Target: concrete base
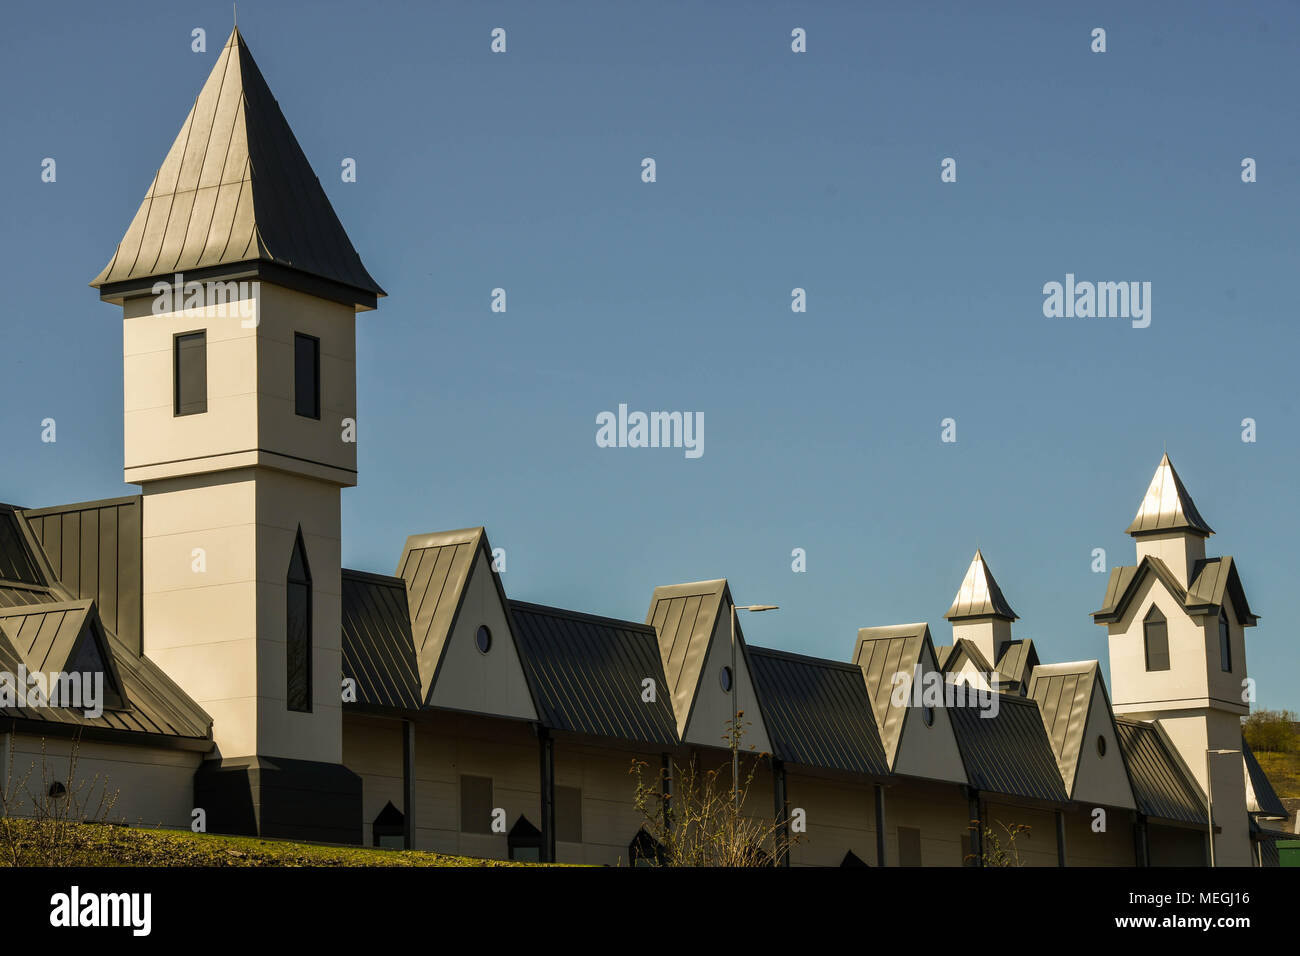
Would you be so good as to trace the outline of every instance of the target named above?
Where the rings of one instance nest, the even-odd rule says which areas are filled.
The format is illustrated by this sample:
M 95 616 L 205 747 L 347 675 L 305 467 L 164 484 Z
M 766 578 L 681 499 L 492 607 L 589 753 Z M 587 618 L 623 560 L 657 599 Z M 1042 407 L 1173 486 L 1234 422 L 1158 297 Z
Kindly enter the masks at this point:
M 208 832 L 360 845 L 362 837 L 362 779 L 342 765 L 264 756 L 254 756 L 204 761 L 194 776 L 195 805 L 206 811 Z

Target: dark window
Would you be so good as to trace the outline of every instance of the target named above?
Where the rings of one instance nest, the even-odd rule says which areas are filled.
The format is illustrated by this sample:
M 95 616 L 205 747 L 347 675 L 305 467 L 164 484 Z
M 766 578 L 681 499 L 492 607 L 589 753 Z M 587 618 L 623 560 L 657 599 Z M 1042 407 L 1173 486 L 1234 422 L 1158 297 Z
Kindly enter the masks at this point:
M 206 332 L 200 331 L 176 335 L 174 339 L 174 415 L 180 416 L 207 412 L 207 400 Z
M 460 779 L 460 828 L 462 832 L 487 834 L 491 832 L 493 780 L 489 777 L 462 775 Z
M 485 625 L 480 625 L 477 630 L 475 639 L 477 648 L 479 652 L 486 655 L 490 651 L 492 640 L 491 630 Z
M 390 800 L 372 823 L 373 845 L 380 848 L 405 849 L 405 825 L 404 816 Z
M 847 851 L 840 865 L 842 867 L 868 867 L 869 865 L 859 857 L 851 850 Z
M 1230 638 L 1230 629 L 1226 611 L 1221 609 L 1218 620 L 1219 630 L 1219 645 L 1222 671 L 1229 673 L 1232 669 Z
M 295 410 L 297 415 L 315 419 L 320 419 L 320 346 L 319 339 L 299 333 L 295 333 Z
M 582 842 L 582 791 L 578 788 L 556 786 L 555 794 L 556 841 L 578 843 Z
M 1106 755 L 1107 747 L 1105 735 L 1099 735 L 1096 742 L 1096 746 L 1099 757 L 1103 757 Z
M 928 727 L 933 725 L 935 714 L 934 708 L 929 706 L 924 706 L 922 710 L 924 723 Z
M 541 832 L 525 816 L 521 815 L 508 834 L 508 841 L 509 859 L 518 861 L 539 862 L 541 858 Z
M 85 630 L 75 651 L 65 668 L 65 673 L 83 675 L 81 692 L 83 705 L 89 703 L 89 694 L 93 693 L 93 687 L 88 685 L 87 676 L 92 680 L 95 674 L 103 674 L 103 693 L 102 706 L 108 709 L 124 709 L 124 703 L 111 671 L 106 662 L 106 656 L 95 626 L 90 624 Z
M 300 527 L 296 537 L 287 577 L 286 601 L 287 611 L 287 701 L 289 710 L 310 713 L 312 709 L 312 688 L 311 675 L 312 653 L 312 589 L 311 578 Z
M 1165 671 L 1170 669 L 1167 624 L 1165 617 L 1154 605 L 1145 617 L 1143 626 L 1145 650 L 1146 671 Z
M 918 828 L 898 827 L 899 855 L 899 865 L 905 867 L 918 867 L 922 866 L 921 857 L 921 832 Z
M 724 692 L 730 693 L 733 679 L 732 671 L 730 667 L 725 665 L 720 669 L 719 676 L 720 685 Z

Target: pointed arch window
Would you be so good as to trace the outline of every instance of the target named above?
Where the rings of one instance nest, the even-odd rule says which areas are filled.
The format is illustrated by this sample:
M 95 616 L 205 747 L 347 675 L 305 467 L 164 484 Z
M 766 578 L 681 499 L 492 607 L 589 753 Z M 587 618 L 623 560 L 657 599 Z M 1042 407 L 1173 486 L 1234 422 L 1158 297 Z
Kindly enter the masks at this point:
M 1166 671 L 1170 669 L 1167 620 L 1157 607 L 1153 606 L 1145 617 L 1143 627 L 1146 671 Z
M 312 708 L 311 664 L 312 654 L 312 589 L 311 576 L 300 527 L 299 527 L 289 565 L 286 582 L 286 620 L 287 706 L 290 711 L 310 713 Z
M 1218 619 L 1219 641 L 1219 646 L 1221 662 L 1221 671 L 1230 672 L 1232 668 L 1229 621 L 1225 610 L 1221 608 Z

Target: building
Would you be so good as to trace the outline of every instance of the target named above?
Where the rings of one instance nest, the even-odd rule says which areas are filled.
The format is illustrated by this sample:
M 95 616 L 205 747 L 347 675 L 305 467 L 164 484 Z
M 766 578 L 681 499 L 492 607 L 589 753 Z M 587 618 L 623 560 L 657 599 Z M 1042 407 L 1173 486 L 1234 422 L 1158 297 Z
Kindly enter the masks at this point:
M 0 726 L 18 774 L 40 761 L 38 799 L 67 799 L 93 771 L 121 793 L 114 814 L 133 822 L 366 845 L 411 847 L 473 855 L 612 864 L 654 854 L 628 775 L 633 760 L 657 768 L 727 762 L 723 740 L 731 714 L 744 710 L 747 745 L 761 752 L 745 811 L 759 818 L 798 817 L 804 830 L 785 863 L 801 865 L 961 865 L 984 859 L 1002 827 L 1030 827 L 1016 846 L 1026 862 L 1045 866 L 1198 864 L 1207 861 L 1207 797 L 1212 790 L 1215 860 L 1226 865 L 1262 864 L 1276 798 L 1241 739 L 1246 629 L 1256 623 L 1232 557 L 1206 558 L 1208 528 L 1166 456 L 1135 518 L 1136 565 L 1113 569 L 1096 622 L 1108 627 L 1113 698 L 1096 661 L 1042 664 L 1043 643 L 1013 636 L 1016 614 L 978 551 L 947 614 L 954 640 L 939 646 L 925 623 L 861 628 L 840 662 L 747 645 L 726 579 L 654 587 L 644 623 L 509 600 L 483 527 L 410 536 L 391 575 L 341 568 L 340 494 L 357 483 L 355 344 L 357 313 L 374 309 L 384 292 L 366 271 L 236 28 L 111 260 L 91 285 L 123 311 L 125 480 L 140 487 L 138 496 L 36 509 L 0 506 L 0 671 L 88 675 L 103 682 L 103 713 L 0 699 Z M 76 774 L 59 775 L 78 739 Z

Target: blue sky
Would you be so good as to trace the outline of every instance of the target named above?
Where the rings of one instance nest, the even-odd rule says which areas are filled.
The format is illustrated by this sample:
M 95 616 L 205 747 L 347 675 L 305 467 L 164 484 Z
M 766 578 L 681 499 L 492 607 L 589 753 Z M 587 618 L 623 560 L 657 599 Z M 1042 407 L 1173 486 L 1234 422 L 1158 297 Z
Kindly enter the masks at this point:
M 952 637 L 942 617 L 977 546 L 1045 659 L 1106 658 L 1105 632 L 1087 616 L 1101 604 L 1106 576 L 1090 571 L 1092 548 L 1106 548 L 1109 565 L 1133 562 L 1129 523 L 1165 446 L 1204 516 L 1217 530 L 1209 551 L 1235 555 L 1259 625 L 1247 638 L 1260 706 L 1300 708 L 1300 663 L 1291 619 L 1298 534 L 1295 290 L 1300 157 L 1295 90 L 1300 84 L 1300 11 L 1290 3 L 1001 5 L 906 3 L 243 3 L 239 26 L 364 261 L 390 296 L 358 321 L 360 486 L 343 493 L 345 565 L 391 573 L 407 534 L 480 524 L 506 553 L 510 596 L 641 620 L 654 585 L 727 575 L 739 601 L 782 605 L 747 624 L 750 641 L 843 660 L 859 626 L 928 620 L 940 644 Z M 33 507 L 122 494 L 120 314 L 85 286 L 110 257 L 231 28 L 227 2 L 21 5 L 7 12 L 0 68 L 7 94 L 0 165 L 0 248 L 9 295 L 0 428 L 8 454 L 1 499 Z M 1082 280 L 1152 282 L 1152 323 L 1043 317 L 1043 285 L 1070 272 Z M 706 451 L 597 448 L 595 416 L 618 407 L 703 412 Z M 58 420 L 58 443 L 39 442 L 42 418 Z M 489 52 L 492 28 L 507 29 L 507 54 Z M 357 159 L 358 182 L 340 182 L 341 158 Z M 957 159 L 957 183 L 940 183 L 942 158 Z M 1107 29 L 1107 53 L 1090 53 L 1090 31 Z M 808 53 L 790 52 L 792 28 L 807 30 Z M 807 289 L 808 312 L 790 312 L 792 288 Z M 207 29 L 207 53 L 190 52 L 192 28 Z M 57 183 L 40 182 L 42 158 L 57 159 Z M 507 289 L 508 312 L 488 310 L 494 287 Z M 1242 158 L 1257 160 L 1258 183 L 1241 182 Z M 641 182 L 642 158 L 657 160 L 657 183 Z M 794 547 L 807 549 L 807 573 L 790 571 Z M 1257 420 L 1258 442 L 1240 440 L 1244 417 Z M 939 441 L 945 417 L 957 420 L 957 442 Z

